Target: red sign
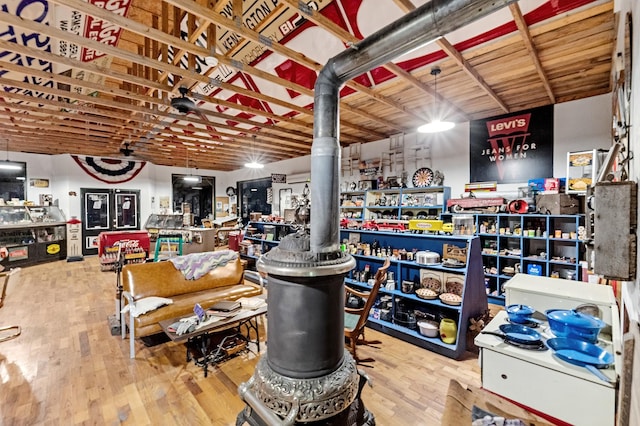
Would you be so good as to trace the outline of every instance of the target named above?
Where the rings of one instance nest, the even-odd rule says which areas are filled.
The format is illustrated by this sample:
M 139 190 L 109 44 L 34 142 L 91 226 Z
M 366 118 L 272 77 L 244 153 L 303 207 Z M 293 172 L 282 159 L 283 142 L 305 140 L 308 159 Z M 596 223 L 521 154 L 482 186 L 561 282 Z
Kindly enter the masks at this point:
M 122 28 L 102 19 L 87 15 L 84 31 L 84 37 L 112 46 L 116 46 L 122 31 Z M 126 16 L 130 5 L 130 0 L 89 0 L 90 3 L 121 16 Z M 83 47 L 81 53 L 81 60 L 85 63 L 106 55 L 104 53 L 95 51 L 94 49 Z
M 8 255 L 9 261 L 25 260 L 28 259 L 28 247 L 26 246 L 22 246 L 18 247 L 8 248 Z

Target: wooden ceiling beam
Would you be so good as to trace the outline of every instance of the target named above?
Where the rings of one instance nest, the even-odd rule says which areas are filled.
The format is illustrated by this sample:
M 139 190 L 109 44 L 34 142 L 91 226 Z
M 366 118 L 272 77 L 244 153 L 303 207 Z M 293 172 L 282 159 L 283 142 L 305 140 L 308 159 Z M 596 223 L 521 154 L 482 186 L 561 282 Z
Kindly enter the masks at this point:
M 255 134 L 272 140 L 274 144 L 282 146 L 289 146 L 296 149 L 309 147 L 310 143 L 302 142 L 298 140 L 280 137 L 262 132 L 258 132 L 248 129 L 242 129 L 224 124 L 205 120 L 165 113 L 158 111 L 149 111 L 144 108 L 125 105 L 127 112 L 120 112 L 108 110 L 100 110 L 100 114 L 116 118 L 127 120 L 131 119 L 140 122 L 147 123 L 148 117 L 144 114 L 153 114 L 168 119 L 169 123 L 161 122 L 156 125 L 163 127 L 169 125 L 176 126 L 169 121 L 183 121 L 206 126 L 211 126 L 217 130 L 206 130 L 207 133 L 242 140 L 247 139 L 240 135 L 223 133 L 218 130 L 220 128 L 251 135 Z M 7 87 L 19 87 L 26 90 L 39 91 L 56 96 L 70 97 L 85 102 L 93 100 L 96 105 L 119 108 L 113 102 L 87 96 L 29 84 L 8 79 L 0 78 L 0 85 Z M 77 109 L 90 114 L 93 109 L 63 102 L 46 99 L 38 99 L 38 102 L 68 109 Z M 29 102 L 29 97 L 24 95 L 6 92 L 4 98 L 15 98 Z M 141 117 L 130 115 L 131 111 L 141 113 Z M 193 130 L 188 126 L 183 127 L 188 130 Z
M 78 84 L 91 89 L 143 102 L 145 101 L 145 96 L 122 90 L 110 88 L 86 81 L 78 81 L 72 78 L 23 67 L 13 64 L 0 61 L 0 69 L 4 68 L 44 78 L 55 80 L 63 81 L 69 84 Z M 245 119 L 230 115 L 225 115 L 220 113 L 210 112 L 225 120 L 241 122 L 285 134 L 295 136 L 308 137 L 310 133 L 303 133 L 271 125 L 267 127 L 262 123 Z M 52 56 L 57 59 L 61 57 L 34 49 L 23 47 L 21 53 L 28 54 L 32 57 L 48 59 Z M 227 103 L 227 106 L 232 107 L 238 110 L 253 113 L 257 115 L 266 115 L 261 111 L 244 107 L 242 105 Z M 108 106 L 140 112 L 144 111 L 129 104 L 115 103 Z M 169 105 L 160 99 L 150 98 L 148 100 L 153 102 L 168 109 Z M 68 98 L 73 96 L 73 92 L 64 92 L 56 94 L 63 98 Z M 83 100 L 89 103 L 96 103 L 98 98 L 93 97 L 89 98 L 83 98 Z M 14 43 L 5 42 L 0 39 L 0 47 L 6 44 L 14 45 Z M 157 108 L 149 111 L 153 114 L 157 114 L 160 111 Z M 298 121 L 284 118 L 283 121 L 298 123 Z M 209 103 L 209 97 L 202 97 L 201 100 Z M 223 103 L 211 98 L 211 103 Z M 94 67 L 89 66 L 88 69 L 93 71 Z M 266 114 L 273 118 L 274 114 Z
M 81 135 L 86 140 L 92 140 L 92 138 L 103 138 L 108 139 L 112 146 L 120 146 L 120 141 L 113 140 L 111 133 L 103 133 L 109 129 L 94 126 L 91 131 L 86 130 L 90 127 L 78 122 L 75 127 L 70 123 L 63 120 L 25 120 L 21 119 L 15 120 L 0 118 L 0 128 L 3 125 L 13 125 L 18 129 L 31 129 L 41 135 L 44 127 L 48 136 L 52 135 L 56 130 L 67 132 L 68 134 Z M 174 137 L 179 136 L 194 143 L 215 148 L 220 152 L 232 153 L 237 151 L 237 148 L 223 145 L 209 145 L 210 138 L 203 137 L 199 137 L 195 134 L 205 132 L 196 132 L 191 136 L 185 136 L 183 132 L 167 131 L 166 129 L 158 134 L 169 136 L 158 137 L 159 141 Z M 281 149 L 270 144 L 264 154 L 274 158 L 284 155 L 299 155 L 299 150 Z M 156 142 L 152 140 L 145 140 L 144 144 L 156 145 Z
M 399 8 L 405 12 L 405 13 L 415 9 L 415 7 L 410 0 L 393 0 Z
M 100 8 L 82 0 L 54 0 L 55 3 L 67 6 L 115 24 L 137 34 L 155 39 L 162 43 L 174 46 L 184 52 L 190 52 L 204 57 L 213 56 L 221 63 L 281 86 L 313 97 L 313 91 L 305 87 L 263 71 L 203 48 L 178 37 L 167 34 Z M 163 71 L 160 82 L 166 80 L 162 77 L 170 74 L 206 84 L 212 84 L 222 89 L 233 91 L 256 99 L 275 104 L 302 114 L 313 114 L 312 110 L 252 91 L 247 90 L 231 84 L 215 80 L 175 66 L 179 62 L 175 60 L 168 64 L 156 61 L 152 65 Z M 91 44 L 95 44 L 95 48 L 111 55 L 136 63 L 145 59 L 119 49 L 96 42 L 91 41 L 84 38 L 49 27 L 57 38 L 67 39 L 81 45 L 86 40 Z M 342 108 L 360 116 L 370 119 L 370 113 L 352 108 L 343 102 Z M 371 132 L 371 131 L 341 118 L 341 125 L 362 132 Z M 396 130 L 404 130 L 403 127 L 376 116 L 376 120 Z M 200 23 L 201 27 L 206 29 L 211 21 L 199 16 L 206 24 Z M 382 139 L 388 136 L 384 133 L 372 132 L 372 135 Z M 193 2 L 192 7 L 204 8 Z M 181 84 L 175 83 L 173 90 Z M 119 55 L 118 51 L 123 52 L 123 56 Z M 39 31 L 47 31 L 43 28 Z
M 444 36 L 435 41 L 441 49 L 458 64 L 473 81 L 489 96 L 497 103 L 504 112 L 510 112 L 509 108 L 505 103 L 486 82 L 482 77 L 464 58 L 460 51 L 457 50 Z M 405 13 L 407 13 L 415 9 L 415 6 L 408 0 L 393 0 Z M 440 98 L 437 102 L 441 102 Z
M 478 72 L 477 70 L 470 65 L 468 61 L 466 61 L 462 55 L 445 37 L 437 40 L 438 46 L 443 49 L 444 52 L 459 65 L 466 74 L 495 102 L 496 102 L 505 113 L 509 113 L 510 109 Z
M 300 9 L 298 1 L 292 0 L 280 0 L 288 6 L 299 11 L 306 18 L 347 44 L 351 43 L 355 44 L 361 40 L 326 17 L 319 12 L 311 8 Z M 411 84 L 418 89 L 432 97 L 436 96 L 434 91 L 428 86 L 394 63 L 390 62 L 382 66 Z M 460 115 L 462 119 L 468 119 L 465 113 L 459 108 L 453 105 L 439 95 L 437 95 L 438 101 L 443 103 Z M 390 105 L 401 110 L 419 120 L 426 121 L 424 115 L 407 112 L 408 108 L 402 105 Z M 377 99 L 380 95 L 375 93 L 369 88 L 359 85 L 359 90 L 369 96 Z M 380 101 L 386 103 L 389 98 L 383 97 Z
M 249 29 L 245 27 L 238 27 L 234 21 L 218 14 L 212 14 L 208 9 L 201 6 L 196 3 L 186 3 L 180 0 L 164 0 L 169 3 L 180 7 L 186 12 L 194 14 L 202 19 L 220 26 L 234 32 L 243 37 L 265 46 L 269 49 L 316 71 L 322 70 L 322 65 L 318 63 L 299 52 L 293 50 L 275 41 L 266 38 L 258 32 Z M 414 115 L 401 104 L 391 99 L 376 94 L 375 99 L 388 105 L 398 109 L 406 114 Z M 365 87 L 350 79 L 345 85 L 358 91 L 363 90 Z M 374 92 L 367 88 L 366 93 L 370 95 Z M 342 99 L 341 104 L 346 101 Z
M 39 154 L 59 155 L 66 154 L 77 154 L 113 158 L 123 158 L 118 152 L 111 152 L 100 149 L 96 149 L 94 145 L 87 144 L 82 138 L 74 138 L 70 139 L 65 135 L 56 135 L 51 137 L 47 145 L 41 144 L 41 137 L 37 133 L 31 134 L 18 133 L 9 129 L 11 139 L 23 145 L 30 144 L 21 152 L 27 152 Z M 202 150 L 197 150 L 198 154 L 197 159 L 193 162 L 196 168 L 208 169 L 208 167 L 201 167 L 197 165 L 206 162 L 206 166 L 212 166 L 211 170 L 228 171 L 235 170 L 248 159 L 245 154 L 231 153 L 223 157 L 220 152 L 203 153 Z M 185 155 L 179 155 L 180 149 L 175 148 L 161 151 L 164 155 L 156 156 L 144 151 L 140 157 L 140 150 L 135 150 L 133 156 L 125 158 L 134 161 L 150 161 L 156 164 L 178 167 L 184 167 Z M 75 151 L 70 152 L 69 147 L 71 141 Z
M 531 35 L 527 24 L 517 3 L 509 3 L 509 8 L 519 31 L 527 51 L 531 59 L 540 78 L 551 103 L 556 103 L 556 99 L 545 71 L 542 65 L 536 48 Z

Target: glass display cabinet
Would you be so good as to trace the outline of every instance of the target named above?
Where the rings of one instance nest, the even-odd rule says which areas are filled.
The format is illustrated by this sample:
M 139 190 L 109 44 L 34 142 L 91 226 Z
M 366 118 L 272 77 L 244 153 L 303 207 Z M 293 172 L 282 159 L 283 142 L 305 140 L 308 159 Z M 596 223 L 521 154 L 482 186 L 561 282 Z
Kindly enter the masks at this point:
M 56 206 L 0 206 L 0 264 L 7 268 L 30 265 L 43 262 L 66 259 L 66 220 L 62 211 Z
M 144 226 L 145 229 L 149 234 L 152 252 L 155 248 L 155 244 L 159 236 L 172 236 L 181 235 L 183 244 L 183 254 L 196 253 L 215 250 L 215 239 L 216 233 L 214 229 L 201 228 L 191 227 L 185 224 L 185 218 L 183 214 L 151 214 L 148 218 Z

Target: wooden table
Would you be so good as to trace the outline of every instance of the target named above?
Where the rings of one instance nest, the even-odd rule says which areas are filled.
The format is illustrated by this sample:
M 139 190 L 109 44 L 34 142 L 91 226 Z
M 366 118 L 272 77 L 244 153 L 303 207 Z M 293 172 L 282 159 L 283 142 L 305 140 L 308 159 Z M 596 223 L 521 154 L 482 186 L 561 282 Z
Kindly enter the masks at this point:
M 173 324 L 179 321 L 182 317 L 161 321 L 160 325 L 167 336 L 174 342 L 184 342 L 187 349 L 187 363 L 193 359 L 196 365 L 203 367 L 205 377 L 207 377 L 209 365 L 214 365 L 246 348 L 248 343 L 256 343 L 258 354 L 260 350 L 260 336 L 258 324 L 259 317 L 267 312 L 267 306 L 265 305 L 257 309 L 253 310 L 241 308 L 235 315 L 213 322 L 193 331 L 179 335 L 168 329 Z M 234 341 L 243 341 L 244 346 L 236 350 L 230 350 L 224 345 Z M 255 332 L 255 340 L 251 340 L 251 329 Z

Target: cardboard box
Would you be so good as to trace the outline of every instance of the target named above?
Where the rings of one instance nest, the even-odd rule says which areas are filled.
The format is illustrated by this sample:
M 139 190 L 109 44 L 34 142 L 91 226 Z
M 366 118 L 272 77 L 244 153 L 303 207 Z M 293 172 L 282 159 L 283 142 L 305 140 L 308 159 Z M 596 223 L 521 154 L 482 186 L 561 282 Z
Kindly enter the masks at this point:
M 536 204 L 536 208 L 540 213 L 545 214 L 559 215 L 562 214 L 578 214 L 581 212 L 582 206 L 581 200 L 575 195 L 567 194 L 539 194 L 535 196 Z
M 532 190 L 540 193 L 549 194 L 556 194 L 564 192 L 565 188 L 566 178 L 539 178 L 537 179 L 531 179 L 528 181 L 528 185 Z

